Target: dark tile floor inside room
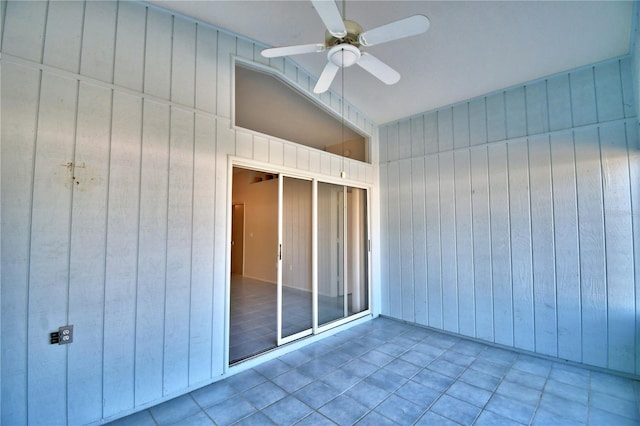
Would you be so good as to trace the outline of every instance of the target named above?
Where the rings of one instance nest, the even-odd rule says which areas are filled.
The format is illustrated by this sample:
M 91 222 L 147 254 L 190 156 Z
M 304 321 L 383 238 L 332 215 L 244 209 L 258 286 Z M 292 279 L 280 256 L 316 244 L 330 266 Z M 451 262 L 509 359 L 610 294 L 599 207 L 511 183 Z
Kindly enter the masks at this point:
M 367 425 L 588 425 L 619 426 L 640 424 L 638 397 L 640 387 L 638 381 L 493 347 L 385 318 L 377 318 L 185 395 L 114 422 L 113 426 L 138 425 L 348 425 L 352 424 Z
M 231 364 L 276 347 L 277 307 L 277 286 L 274 284 L 237 275 L 232 275 L 231 280 L 230 311 L 230 348 L 229 359 Z M 311 293 L 306 291 L 291 288 L 283 287 L 283 336 L 288 336 L 306 329 L 310 329 L 312 325 L 311 312 Z M 343 317 L 344 312 L 343 299 L 338 297 L 319 296 L 319 323 L 324 324 Z

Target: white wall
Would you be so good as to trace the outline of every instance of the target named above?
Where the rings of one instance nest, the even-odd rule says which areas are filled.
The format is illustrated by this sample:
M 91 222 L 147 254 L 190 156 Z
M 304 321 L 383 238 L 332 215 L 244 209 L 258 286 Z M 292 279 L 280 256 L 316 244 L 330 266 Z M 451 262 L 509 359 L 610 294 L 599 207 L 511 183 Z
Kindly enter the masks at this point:
M 0 4 L 6 11 L 2 35 L 2 157 L 1 336 L 2 424 L 21 425 L 85 424 L 119 416 L 218 379 L 225 370 L 225 314 L 229 248 L 228 155 L 340 177 L 339 157 L 232 127 L 232 63 L 234 55 L 283 72 L 299 89 L 309 92 L 315 81 L 285 60 L 265 61 L 259 54 L 261 46 L 200 23 L 137 2 L 19 1 Z M 347 176 L 356 181 L 374 183 L 375 173 L 372 166 L 347 160 Z M 66 346 L 48 345 L 48 334 L 64 324 L 74 324 L 74 343 Z M 374 126 L 350 106 L 348 120 L 366 134 L 374 134 Z M 341 100 L 329 92 L 315 99 L 337 112 Z
M 625 57 L 543 79 L 380 127 L 380 162 L 382 253 L 382 314 L 516 348 L 640 376 L 640 202 L 640 146 L 638 140 L 638 122 L 634 108 L 630 57 Z

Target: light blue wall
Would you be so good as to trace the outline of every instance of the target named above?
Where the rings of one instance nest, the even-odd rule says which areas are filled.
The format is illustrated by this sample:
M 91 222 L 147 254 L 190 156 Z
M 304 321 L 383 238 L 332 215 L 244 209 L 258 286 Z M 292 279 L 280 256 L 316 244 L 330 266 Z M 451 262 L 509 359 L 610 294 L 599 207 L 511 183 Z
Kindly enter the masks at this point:
M 383 314 L 515 348 L 640 376 L 640 171 L 640 151 L 632 78 L 632 58 L 624 57 L 542 79 L 380 127 L 380 159 Z
M 640 2 L 634 1 L 632 33 L 630 41 L 630 53 L 632 57 L 632 69 L 634 88 L 636 111 L 640 110 L 640 30 L 638 26 L 640 19 Z
M 372 184 L 375 174 L 372 166 L 353 161 L 232 126 L 232 77 L 234 57 L 282 74 L 299 90 L 310 93 L 315 81 L 304 71 L 283 59 L 265 60 L 260 54 L 261 46 L 223 31 L 139 2 L 87 1 L 20 1 L 0 3 L 5 14 L 1 35 L 2 121 L 1 373 L 1 425 L 80 425 L 117 417 L 217 380 L 226 371 L 226 312 L 229 240 L 228 155 L 339 179 L 342 164 L 353 182 Z M 74 324 L 74 343 L 62 346 L 48 344 L 49 333 L 66 324 Z M 347 121 L 366 134 L 376 134 L 373 124 L 349 105 Z M 337 114 L 342 100 L 327 92 L 314 99 Z

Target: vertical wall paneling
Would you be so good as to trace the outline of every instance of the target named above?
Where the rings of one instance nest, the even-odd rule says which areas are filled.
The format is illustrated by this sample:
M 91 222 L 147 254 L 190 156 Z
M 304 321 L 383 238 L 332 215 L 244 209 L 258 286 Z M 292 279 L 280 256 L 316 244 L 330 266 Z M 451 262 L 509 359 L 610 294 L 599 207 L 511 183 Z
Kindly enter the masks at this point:
M 172 49 L 171 84 L 171 101 L 192 107 L 195 105 L 195 67 L 196 29 L 196 25 L 192 22 L 182 19 L 174 18 L 173 26 Z
M 573 126 L 577 127 L 597 122 L 597 114 L 594 81 L 594 72 L 593 67 L 587 67 L 571 73 L 570 78 L 571 101 L 573 117 Z
M 534 318 L 532 268 L 530 207 L 529 178 L 527 144 L 526 140 L 517 140 L 508 144 L 509 183 L 509 199 L 513 288 L 514 330 L 514 347 L 533 351 L 535 347 L 534 336 Z
M 232 56 L 236 51 L 236 39 L 227 33 L 219 30 L 217 40 L 217 66 L 216 79 L 217 85 L 216 89 L 217 101 L 217 106 L 216 110 L 219 116 L 231 118 L 231 99 L 232 89 L 231 85 L 232 79 Z
M 447 109 L 437 110 L 438 144 L 438 150 L 441 152 L 451 150 L 454 148 L 453 133 L 453 108 L 445 108 Z
M 458 297 L 459 333 L 475 337 L 475 298 L 473 248 L 472 197 L 470 158 L 469 150 L 461 150 L 454 153 L 455 205 L 455 225 L 457 269 Z
M 438 137 L 439 132 L 438 129 L 438 116 L 437 112 L 432 112 L 424 116 L 424 126 L 425 154 L 429 154 L 438 152 L 438 144 L 439 146 Z
M 411 159 L 411 170 L 412 178 L 411 183 L 412 217 L 413 270 L 414 290 L 415 295 L 414 308 L 415 321 L 419 324 L 428 325 L 427 263 L 426 250 L 427 238 L 426 234 L 425 207 L 425 163 L 424 158 L 419 157 Z
M 443 328 L 448 331 L 458 332 L 458 293 L 456 247 L 456 219 L 454 168 L 454 156 L 452 152 L 439 154 L 440 189 L 440 229 L 442 290 Z
M 387 161 L 395 161 L 399 159 L 399 151 L 398 140 L 399 138 L 398 133 L 399 131 L 397 122 L 393 124 L 388 126 L 387 131 L 386 145 L 387 151 Z
M 295 168 L 297 160 L 297 149 L 295 145 L 287 143 L 288 144 L 284 144 L 284 159 L 283 164 L 284 162 L 285 167 Z M 347 175 L 350 176 L 350 174 Z
M 411 156 L 413 157 L 422 156 L 425 152 L 424 122 L 424 116 L 418 116 L 414 117 L 410 120 L 411 132 Z
M 549 124 L 548 109 L 546 80 L 525 86 L 527 134 L 534 135 L 549 132 Z
M 499 92 L 489 96 L 486 99 L 487 129 L 487 134 L 488 142 L 498 141 L 506 139 L 506 132 L 505 101 L 505 96 L 503 92 Z
M 1 118 L 2 122 L 1 133 L 2 143 L 0 147 L 2 163 L 1 201 L 2 217 L 2 294 L 1 298 L 2 324 L 1 332 L 3 339 L 11 339 L 13 350 L 2 352 L 2 416 L 0 423 L 5 424 L 15 423 L 28 424 L 27 401 L 28 308 L 29 259 L 33 176 L 33 167 L 36 143 L 36 128 L 38 124 L 38 107 L 40 92 L 40 74 L 38 70 L 26 68 L 8 63 L 3 63 L 1 85 L 2 101 Z M 10 277 L 12 285 L 5 284 Z
M 606 265 L 607 276 L 608 330 L 608 368 L 631 373 L 635 371 L 634 347 L 635 331 L 635 324 L 628 320 L 635 315 L 635 300 L 633 241 L 633 228 L 631 212 L 629 169 L 625 129 L 624 123 L 613 123 L 600 126 L 601 155 L 604 204 Z
M 297 146 L 296 163 L 296 168 L 303 170 L 309 170 L 310 150 L 302 146 Z
M 216 94 L 217 68 L 217 41 L 218 33 L 214 29 L 207 26 L 198 24 L 196 35 L 196 72 L 195 105 L 197 109 L 211 113 L 216 113 L 216 103 L 217 99 Z
M 141 149 L 142 103 L 140 98 L 113 91 L 110 156 L 109 163 L 106 250 L 103 361 L 103 416 L 108 417 L 134 407 L 134 379 L 135 371 L 134 356 L 135 336 L 138 235 L 139 199 L 139 173 Z
M 473 283 L 475 291 L 474 309 L 475 313 L 475 337 L 494 342 L 493 305 L 493 293 L 491 259 L 492 259 L 491 242 L 489 183 L 489 166 L 486 146 L 470 150 L 471 186 L 473 245 Z
M 620 77 L 620 65 L 619 61 L 611 61 L 594 67 L 594 73 L 597 105 L 598 119 L 600 123 L 614 120 L 624 118 L 622 83 Z
M 114 58 L 116 21 L 117 11 L 119 3 L 115 2 L 89 1 L 85 5 L 80 70 L 80 74 L 107 82 L 113 82 Z
M 493 288 L 493 321 L 495 325 L 494 336 L 496 343 L 510 346 L 514 345 L 513 279 L 512 272 L 510 230 L 509 170 L 507 144 L 489 145 L 488 150 L 490 209 L 491 249 L 491 264 Z
M 43 53 L 44 36 L 46 24 L 46 20 L 49 4 L 46 2 L 34 2 L 7 2 L 6 11 L 6 15 L 11 19 L 5 19 L 2 44 L 3 53 L 8 53 L 29 60 L 36 62 L 41 62 Z
M 195 114 L 195 137 L 193 155 L 193 198 L 192 277 L 190 323 L 189 362 L 189 384 L 193 385 L 204 381 L 212 376 L 211 366 L 212 350 L 213 288 L 214 221 L 215 197 L 215 192 L 212 184 L 215 180 L 215 145 L 213 141 L 215 137 L 215 122 L 210 116 Z
M 597 128 L 575 130 L 575 149 L 577 184 L 579 236 L 582 320 L 582 358 L 585 363 L 602 367 L 607 366 L 608 316 L 606 298 L 606 277 L 603 200 L 599 140 Z
M 486 101 L 484 97 L 473 100 L 469 102 L 469 123 L 470 145 L 477 145 L 487 143 L 487 129 L 486 106 Z
M 385 127 L 380 130 L 379 135 L 378 141 L 379 159 L 380 164 L 383 164 L 388 161 L 387 151 L 388 147 L 388 137 L 387 139 L 388 131 L 388 127 Z
M 253 157 L 253 138 L 252 134 L 240 131 L 236 131 L 236 152 L 238 156 L 245 158 L 252 159 Z
M 141 91 L 143 87 L 144 58 L 146 23 L 146 8 L 142 3 L 130 2 L 118 2 L 117 27 L 115 49 L 114 80 L 114 84 L 128 88 L 137 91 Z
M 552 180 L 553 184 L 554 224 L 557 317 L 558 339 L 558 357 L 578 362 L 582 362 L 582 339 L 580 269 L 580 262 L 577 205 L 576 178 L 573 136 L 573 132 L 565 132 L 551 135 Z
M 7 2 L 2 2 L 0 5 L 0 49 L 2 45 L 2 38 L 5 22 L 5 21 Z M 0 418 L 1 416 L 1 400 L 0 402 Z
M 524 136 L 527 134 L 527 116 L 525 96 L 525 87 L 520 87 L 511 89 L 505 92 L 505 106 L 507 130 L 507 139 L 512 139 Z
M 453 132 L 454 146 L 456 149 L 461 148 L 468 147 L 470 143 L 469 112 L 469 104 L 465 102 L 466 103 L 459 104 L 453 107 Z
M 135 382 L 135 399 L 138 404 L 162 397 L 163 373 L 164 324 L 167 247 L 167 191 L 169 176 L 169 126 L 170 114 L 168 106 L 145 100 L 143 115 L 140 185 L 139 238 L 136 305 Z
M 320 152 L 314 150 L 309 152 L 309 170 L 316 173 L 320 172 L 321 168 L 321 161 Z
M 267 138 L 260 136 L 255 135 L 253 138 L 253 158 L 258 161 L 265 162 L 269 162 L 269 142 Z
M 636 343 L 640 341 L 640 295 L 638 280 L 638 228 L 638 138 L 632 94 L 631 59 L 623 57 L 562 73 L 380 127 L 380 133 L 398 135 L 397 146 L 404 147 L 407 125 L 411 127 L 412 218 L 402 217 L 399 234 L 387 228 L 389 241 L 399 238 L 405 251 L 412 247 L 414 306 L 405 301 L 397 318 L 419 322 L 422 315 L 417 308 L 427 303 L 427 325 L 542 354 L 627 373 L 640 371 L 640 354 Z M 388 181 L 380 191 L 403 194 L 408 165 L 403 154 L 386 159 L 401 169 L 399 182 Z M 390 270 L 387 289 L 390 294 L 408 289 L 404 281 Z M 422 246 L 426 247 L 426 295 L 420 292 Z M 418 146 L 414 131 L 418 120 L 422 120 L 423 149 Z M 424 177 L 424 222 L 420 221 L 422 200 L 419 181 Z M 409 251 L 401 253 L 403 266 Z M 420 240 L 424 228 L 427 242 Z M 419 174 L 424 159 L 424 176 Z
M 555 250 L 553 214 L 554 210 L 552 187 L 551 156 L 548 135 L 531 137 L 528 144 L 529 150 L 529 163 L 531 203 L 531 237 L 533 268 L 533 280 L 535 316 L 535 336 L 536 352 L 552 356 L 557 356 L 557 318 L 555 268 Z
M 69 275 L 69 324 L 73 324 L 78 337 L 78 344 L 69 346 L 68 363 L 68 424 L 88 424 L 102 408 L 102 360 L 104 288 L 105 229 L 109 155 L 109 140 L 111 120 L 111 91 L 80 82 L 79 89 L 76 143 L 73 171 L 73 203 L 71 213 L 71 229 Z
M 388 163 L 381 163 L 379 171 L 379 184 L 381 189 L 380 194 L 380 241 L 379 245 L 380 255 L 380 285 L 381 301 L 380 312 L 384 315 L 389 315 L 389 262 L 390 258 L 389 253 L 389 216 Z M 385 149 L 381 147 L 381 152 Z
M 425 188 L 427 251 L 427 283 L 428 311 L 428 324 L 433 327 L 443 328 L 443 285 L 442 281 L 441 244 L 440 199 L 440 178 L 438 157 L 434 156 L 428 156 L 425 160 Z
M 144 92 L 158 97 L 162 99 L 170 99 L 171 94 L 172 50 L 173 24 L 173 17 L 154 8 L 149 8 L 147 15 L 144 78 Z
M 398 124 L 398 158 L 403 159 L 410 158 L 412 154 L 412 150 L 411 129 L 409 120 L 404 120 Z
M 211 356 L 212 373 L 213 377 L 221 375 L 225 368 L 224 361 L 226 357 L 225 325 L 226 317 L 226 284 L 228 275 L 226 258 L 229 238 L 227 234 L 227 190 L 228 184 L 227 161 L 227 137 L 228 121 L 219 119 L 215 122 L 215 162 L 214 225 L 214 244 L 213 267 L 214 281 L 213 308 Z
M 254 57 L 254 44 L 246 40 L 237 40 L 237 51 L 236 53 L 238 57 L 252 61 Z
M 572 127 L 571 91 L 570 74 L 561 74 L 547 79 L 547 97 L 548 107 L 549 129 L 551 131 L 566 129 Z
M 270 139 L 269 142 L 269 162 L 278 165 L 284 165 L 284 149 L 283 144 L 280 140 Z M 327 169 L 326 173 L 328 174 L 330 173 Z M 326 158 L 328 159 L 332 158 L 327 156 Z
M 166 274 L 166 297 L 164 341 L 164 394 L 169 394 L 188 386 L 190 315 L 191 287 L 193 196 L 193 177 L 194 117 L 192 113 L 176 108 L 171 108 L 169 163 L 167 249 Z
M 636 327 L 635 344 L 640 346 L 640 305 L 640 141 L 638 133 L 638 126 L 634 123 L 626 125 L 627 135 L 627 144 L 629 151 L 629 161 L 631 190 L 632 216 L 633 227 L 634 257 L 635 261 L 634 265 L 635 275 L 635 297 Z M 635 374 L 640 375 L 640 356 L 636 356 L 635 367 Z
M 399 162 L 393 162 L 388 165 L 387 175 L 388 185 L 388 215 L 387 219 L 388 233 L 388 247 L 389 293 L 388 297 L 389 301 L 389 315 L 398 318 L 402 318 L 402 271 L 400 255 L 401 245 L 400 237 L 401 225 L 400 199 L 401 197 L 399 169 Z
M 35 386 L 29 386 L 29 423 L 37 424 L 52 423 L 67 423 L 66 412 L 56 408 L 65 405 L 67 362 L 67 346 L 50 346 L 46 334 L 41 332 L 42 324 L 52 331 L 65 324 L 68 318 L 68 275 L 70 223 L 73 154 L 75 146 L 75 131 L 77 92 L 77 81 L 43 73 L 37 132 L 37 144 L 34 175 L 29 282 L 29 312 L 37 312 L 38 321 L 29 321 L 28 336 L 28 377 L 31 382 L 47 388 L 51 392 L 43 393 Z M 61 303 L 50 303 L 51 300 L 61 300 Z
M 621 84 L 623 100 L 624 117 L 628 118 L 636 116 L 636 112 L 634 106 L 633 81 L 633 73 L 626 71 L 632 68 L 631 62 L 631 58 L 625 57 L 620 60 L 620 64 Z
M 413 246 L 412 239 L 406 238 L 400 238 L 400 245 L 399 257 L 400 265 L 400 274 L 398 277 L 401 281 L 401 306 L 402 318 L 407 321 L 415 322 L 415 296 L 413 268 Z M 399 192 L 398 217 L 400 228 L 400 235 L 414 235 L 412 224 L 412 178 L 411 159 L 398 161 L 399 169 Z M 411 141 L 408 137 L 405 141 Z
M 82 33 L 83 18 L 85 6 L 85 2 L 50 2 L 48 10 L 46 32 L 45 38 L 46 38 L 45 48 L 43 56 L 43 63 L 61 69 L 72 72 L 78 72 L 79 68 Z
M 89 424 L 115 418 L 214 380 L 226 371 L 226 308 L 228 239 L 227 230 L 228 155 L 234 155 L 337 176 L 343 168 L 352 179 L 373 183 L 376 171 L 370 166 L 252 134 L 237 135 L 231 124 L 233 56 L 239 51 L 253 61 L 260 48 L 236 36 L 140 2 L 1 2 L 2 90 L 2 254 L 1 335 L 12 342 L 12 349 L 2 348 L 1 424 Z M 289 62 L 259 59 L 260 63 L 285 73 L 309 89 L 310 77 Z M 74 324 L 75 342 L 67 346 L 48 345 L 47 334 L 65 324 Z M 349 120 L 376 139 L 378 129 L 351 105 L 344 105 Z M 411 125 L 403 124 L 404 157 L 412 157 Z M 340 97 L 330 93 L 320 100 L 342 111 Z M 403 202 L 411 202 L 411 172 L 403 197 Z M 397 238 L 394 267 L 400 268 L 400 242 Z M 398 203 L 393 220 L 400 227 Z M 398 127 L 393 147 L 398 154 Z M 394 185 L 398 185 L 399 171 L 396 165 Z M 394 312 L 401 312 L 401 298 Z
M 438 197 L 437 170 L 432 169 L 437 166 L 437 157 L 427 156 L 423 161 L 414 160 L 416 169 L 423 179 L 422 184 L 414 177 L 414 198 L 416 198 L 414 206 L 414 219 L 417 229 L 420 229 L 421 222 L 417 212 L 422 211 L 423 233 L 425 240 L 422 244 L 418 241 L 414 242 L 416 257 L 423 253 L 424 261 L 424 267 L 418 263 L 415 274 L 418 279 L 423 274 L 424 295 L 423 295 L 425 306 L 424 318 L 425 324 L 430 325 L 434 323 L 441 326 L 441 312 L 440 303 L 441 299 L 440 278 L 440 260 L 433 247 L 429 247 L 430 242 L 434 241 L 436 232 L 439 236 L 439 221 L 438 214 L 439 208 Z M 439 247 L 436 251 L 439 255 Z

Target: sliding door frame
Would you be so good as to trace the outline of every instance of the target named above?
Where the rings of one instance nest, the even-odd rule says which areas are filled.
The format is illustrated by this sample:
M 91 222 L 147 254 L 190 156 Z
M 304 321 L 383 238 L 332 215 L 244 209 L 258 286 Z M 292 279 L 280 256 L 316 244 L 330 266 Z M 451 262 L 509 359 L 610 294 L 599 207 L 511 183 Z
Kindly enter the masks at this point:
M 228 157 L 227 207 L 226 290 L 226 311 L 225 322 L 226 356 L 225 364 L 229 365 L 230 308 L 231 234 L 231 225 L 233 178 L 233 168 L 237 167 L 279 175 L 278 192 L 278 265 L 277 275 L 278 291 L 278 326 L 277 334 L 278 346 L 309 336 L 319 334 L 334 328 L 364 317 L 372 315 L 373 311 L 372 270 L 372 259 L 371 240 L 372 232 L 371 199 L 372 185 L 346 179 L 286 167 L 233 156 Z M 318 194 L 318 182 L 342 186 L 346 197 L 347 188 L 351 187 L 364 190 L 366 194 L 366 239 L 367 309 L 349 316 L 322 325 L 318 325 Z M 283 177 L 300 179 L 312 182 L 312 239 L 311 259 L 312 279 L 312 328 L 283 338 L 281 334 L 282 314 L 281 310 L 282 260 L 281 252 L 282 236 L 282 213 Z M 343 250 L 344 265 L 347 261 L 347 250 Z M 347 228 L 347 219 L 345 215 L 343 227 Z M 345 199 L 344 206 L 345 210 L 347 203 Z

